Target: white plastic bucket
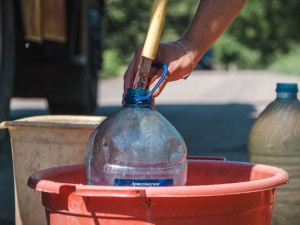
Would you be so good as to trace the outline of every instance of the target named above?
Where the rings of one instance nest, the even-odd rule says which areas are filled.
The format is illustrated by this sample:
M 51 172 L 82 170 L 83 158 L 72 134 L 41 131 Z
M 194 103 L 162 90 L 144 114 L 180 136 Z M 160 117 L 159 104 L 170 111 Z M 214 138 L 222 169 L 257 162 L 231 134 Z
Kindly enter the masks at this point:
M 86 146 L 89 136 L 99 123 L 103 121 L 106 117 L 88 116 L 37 116 L 33 117 L 29 117 L 13 121 L 5 121 L 0 124 L 1 129 L 8 128 L 11 139 L 14 175 L 15 197 L 15 217 L 17 225 L 32 225 L 36 224 L 41 225 L 46 224 L 44 208 L 40 206 L 41 202 L 41 198 L 40 193 L 34 192 L 27 187 L 27 183 L 28 177 L 40 170 L 52 167 L 63 166 L 67 165 L 80 164 L 84 162 L 86 151 Z

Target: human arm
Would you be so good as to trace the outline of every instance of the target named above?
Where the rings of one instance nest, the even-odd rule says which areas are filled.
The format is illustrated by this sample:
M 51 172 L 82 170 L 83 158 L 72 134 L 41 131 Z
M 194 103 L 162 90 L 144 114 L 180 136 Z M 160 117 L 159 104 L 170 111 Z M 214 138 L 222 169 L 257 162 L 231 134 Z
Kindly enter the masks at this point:
M 235 18 L 243 7 L 247 0 L 201 0 L 195 15 L 189 27 L 183 36 L 178 40 L 188 51 L 194 62 L 194 68 L 199 61 L 207 50 L 224 31 Z M 170 43 L 163 43 L 159 45 L 156 57 L 154 62 L 164 63 L 168 64 L 169 68 L 168 74 L 166 78 L 152 96 L 157 97 L 161 92 L 167 83 L 168 82 L 178 80 L 192 71 L 192 61 L 180 45 L 173 42 Z M 127 88 L 131 88 L 133 84 L 142 51 L 142 47 L 137 51 L 124 76 L 124 95 L 126 92 Z M 149 89 L 151 90 L 159 80 L 162 74 L 162 70 L 160 69 L 152 68 L 149 75 Z

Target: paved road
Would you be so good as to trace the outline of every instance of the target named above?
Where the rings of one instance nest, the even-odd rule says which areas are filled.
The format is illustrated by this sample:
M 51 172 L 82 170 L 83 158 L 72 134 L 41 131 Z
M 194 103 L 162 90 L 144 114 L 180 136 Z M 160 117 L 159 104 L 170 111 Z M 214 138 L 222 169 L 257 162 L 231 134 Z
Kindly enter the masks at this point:
M 295 82 L 300 83 L 300 77 L 277 75 L 259 71 L 229 72 L 230 73 L 214 71 L 210 72 L 200 71 L 195 71 L 188 80 L 169 83 L 163 93 L 156 101 L 156 109 L 170 121 L 177 129 L 181 133 L 187 144 L 189 155 L 198 155 L 225 156 L 227 160 L 242 161 L 247 161 L 246 143 L 249 130 L 255 119 L 265 106 L 275 98 L 275 87 L 277 82 Z M 0 224 L 7 225 L 13 224 L 14 211 L 13 194 L 13 180 L 9 136 L 7 135 L 5 140 L 0 145 Z M 99 84 L 98 108 L 94 114 L 107 116 L 120 107 L 120 102 L 122 94 L 122 79 L 103 80 Z M 11 103 L 10 120 L 29 116 L 49 114 L 46 101 L 42 99 L 27 100 L 25 99 L 13 99 Z

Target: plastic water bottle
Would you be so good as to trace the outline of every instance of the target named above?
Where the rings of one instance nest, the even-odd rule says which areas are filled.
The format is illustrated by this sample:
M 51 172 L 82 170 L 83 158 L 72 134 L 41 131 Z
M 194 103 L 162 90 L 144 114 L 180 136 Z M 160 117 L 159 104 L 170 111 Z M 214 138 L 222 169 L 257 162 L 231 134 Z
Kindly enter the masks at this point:
M 299 224 L 300 218 L 300 103 L 297 97 L 298 88 L 296 84 L 278 83 L 276 91 L 277 93 L 277 98 L 267 106 L 265 110 L 260 115 L 252 127 L 248 138 L 248 142 L 247 146 L 250 160 L 251 162 L 265 164 L 279 167 L 287 171 L 290 177 L 290 182 L 288 185 L 281 187 L 277 190 L 277 197 L 273 209 L 273 213 L 272 224 L 281 225 L 285 224 L 294 225 Z
M 158 112 L 151 107 L 151 95 L 148 90 L 142 89 L 128 89 L 127 93 L 124 99 L 126 104 L 124 106 L 101 123 L 91 135 L 88 142 L 85 163 L 86 176 L 88 184 L 100 185 L 123 186 L 174 186 L 185 185 L 187 177 L 187 161 L 186 157 L 187 151 L 186 145 L 183 139 L 179 133 L 171 123 Z M 162 80 L 165 76 L 167 72 L 167 67 L 163 64 L 165 72 Z

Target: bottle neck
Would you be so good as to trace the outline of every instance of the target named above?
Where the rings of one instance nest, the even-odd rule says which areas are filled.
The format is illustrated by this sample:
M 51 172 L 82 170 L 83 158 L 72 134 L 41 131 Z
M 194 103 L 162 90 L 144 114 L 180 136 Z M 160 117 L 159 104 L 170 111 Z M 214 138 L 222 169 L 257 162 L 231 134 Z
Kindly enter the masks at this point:
M 130 88 L 126 90 L 128 91 L 127 92 L 124 98 L 125 105 L 123 106 L 128 107 L 142 107 L 149 108 L 151 107 L 152 99 L 151 97 L 147 97 L 149 92 L 149 90 L 147 89 L 134 89 Z
M 297 92 L 277 92 L 277 100 L 288 100 L 297 99 Z

